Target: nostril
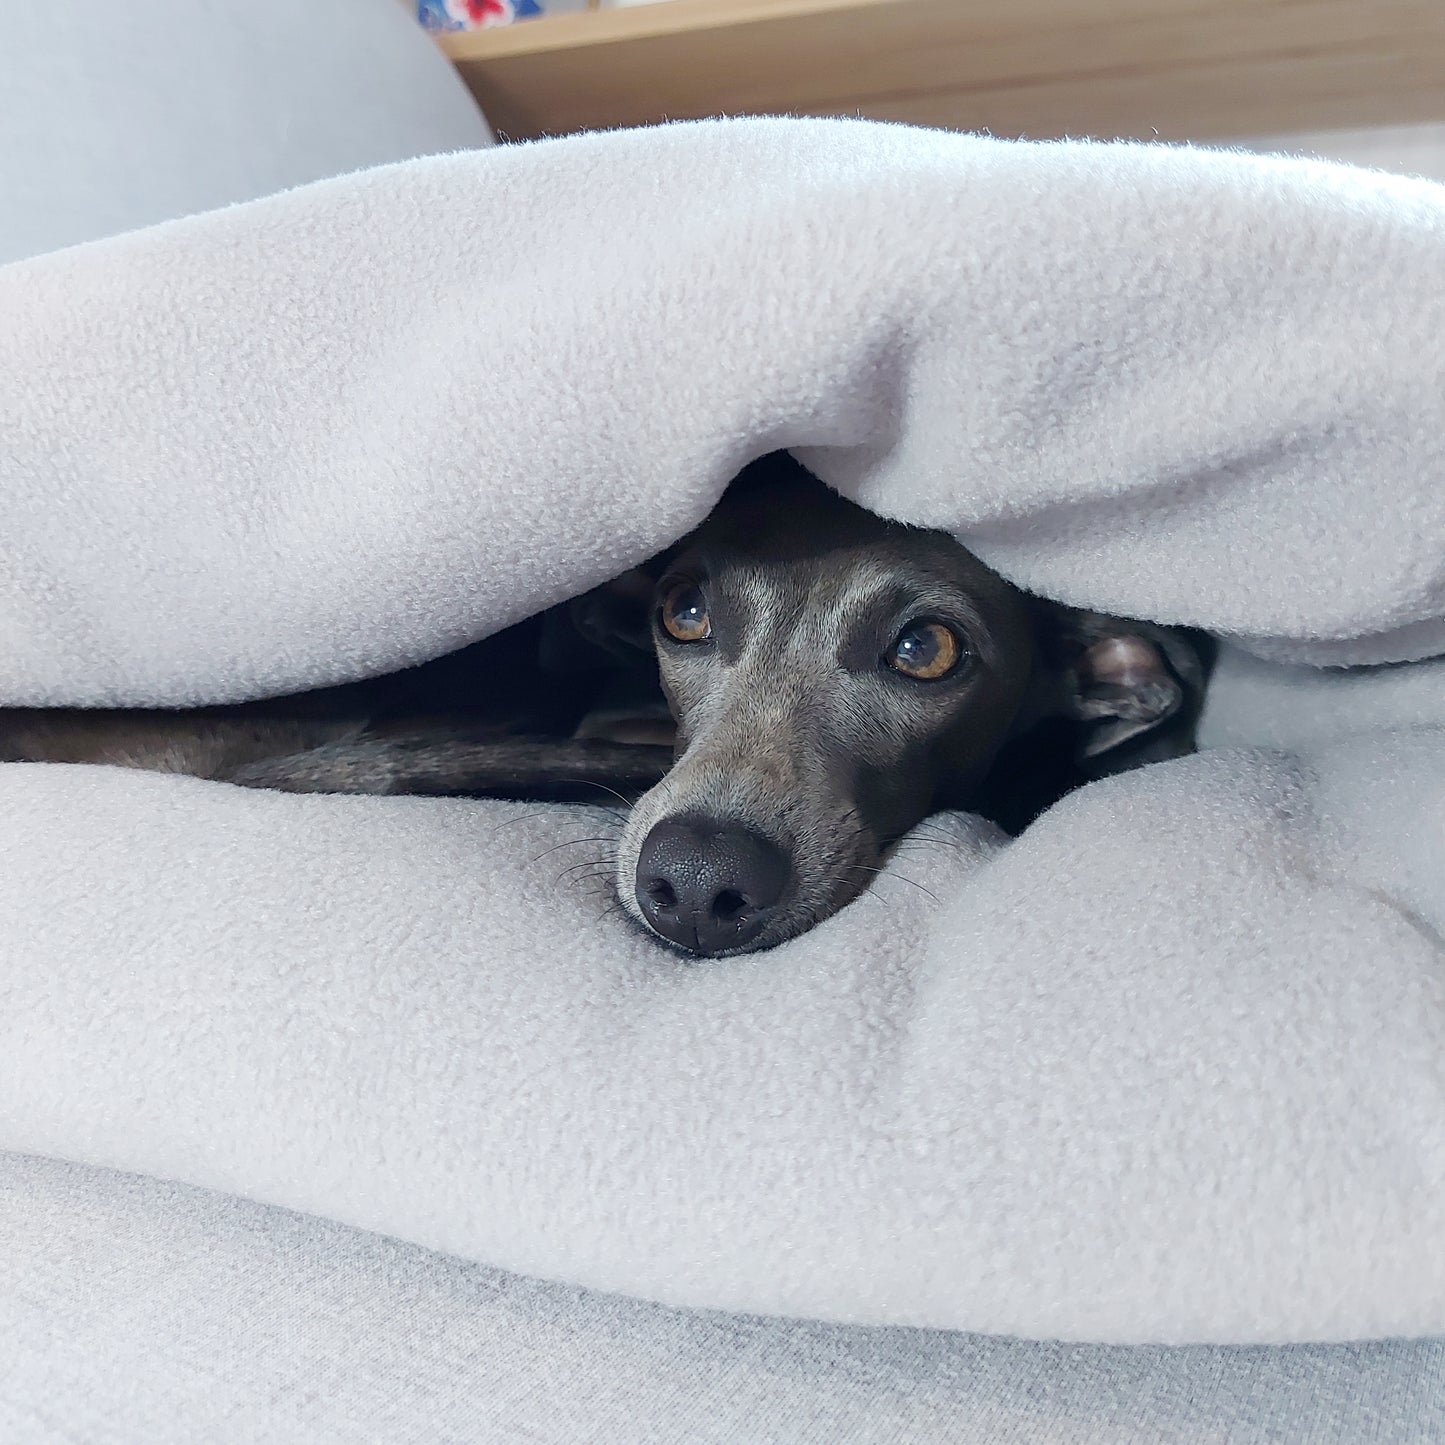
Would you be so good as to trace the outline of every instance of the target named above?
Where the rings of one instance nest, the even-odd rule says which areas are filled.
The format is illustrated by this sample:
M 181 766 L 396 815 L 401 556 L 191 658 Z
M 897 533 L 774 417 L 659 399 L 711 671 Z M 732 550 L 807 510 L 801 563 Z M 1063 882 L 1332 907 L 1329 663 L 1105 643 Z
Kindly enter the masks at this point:
M 660 878 L 653 878 L 644 890 L 651 901 L 659 908 L 668 909 L 675 908 L 678 900 L 675 890 L 667 880 Z
M 687 814 L 661 820 L 649 831 L 639 851 L 634 895 L 641 917 L 663 937 L 694 953 L 708 955 L 741 950 L 762 936 L 776 914 L 792 878 L 792 858 L 781 844 L 732 820 Z
M 728 889 L 722 891 L 713 899 L 710 910 L 714 918 L 721 922 L 728 923 L 736 921 L 748 908 L 748 903 L 742 894 L 735 890 Z

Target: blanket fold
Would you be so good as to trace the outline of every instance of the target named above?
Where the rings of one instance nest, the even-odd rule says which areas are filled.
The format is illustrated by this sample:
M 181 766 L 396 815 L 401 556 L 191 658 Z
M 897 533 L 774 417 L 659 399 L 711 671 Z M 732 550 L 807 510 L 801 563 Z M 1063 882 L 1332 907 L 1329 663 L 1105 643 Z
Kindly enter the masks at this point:
M 1090 786 L 1012 843 L 962 815 L 895 861 L 870 893 L 811 933 L 766 955 L 686 967 L 555 876 L 600 827 L 589 810 L 406 799 L 294 798 L 103 769 L 0 765 L 0 1147 L 140 1170 L 296 1207 L 521 1271 L 688 1305 L 1100 1340 L 1326 1339 L 1445 1331 L 1445 718 L 1430 657 L 1445 650 L 1444 190 L 1313 163 L 1141 146 L 1027 145 L 850 122 L 752 121 L 681 126 L 407 162 L 0 269 L 0 704 L 170 705 L 241 699 L 368 675 L 440 654 L 616 574 L 687 531 L 746 460 L 784 445 L 837 488 L 881 513 L 951 530 L 1012 579 L 1070 604 L 1210 628 L 1234 640 L 1207 726 L 1217 750 Z M 1318 725 L 1285 726 L 1300 699 Z

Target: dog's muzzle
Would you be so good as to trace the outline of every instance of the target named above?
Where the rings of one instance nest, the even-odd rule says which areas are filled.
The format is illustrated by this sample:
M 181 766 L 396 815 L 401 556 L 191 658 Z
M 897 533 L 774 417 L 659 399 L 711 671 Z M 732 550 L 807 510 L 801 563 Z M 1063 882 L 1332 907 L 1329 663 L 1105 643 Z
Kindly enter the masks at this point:
M 663 938 L 696 954 L 712 956 L 744 949 L 761 935 L 777 911 L 793 876 L 792 860 L 777 843 L 738 823 L 701 815 L 679 815 L 661 820 L 650 830 L 641 847 L 636 870 L 635 899 L 646 923 Z

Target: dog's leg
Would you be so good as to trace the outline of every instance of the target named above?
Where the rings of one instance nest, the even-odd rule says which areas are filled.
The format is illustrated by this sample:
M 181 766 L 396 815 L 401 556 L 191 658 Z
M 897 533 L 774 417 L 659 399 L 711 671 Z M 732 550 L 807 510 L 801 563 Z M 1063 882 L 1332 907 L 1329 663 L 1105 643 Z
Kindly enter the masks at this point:
M 212 714 L 0 710 L 0 761 L 108 764 L 293 792 L 490 796 L 545 801 L 592 801 L 616 793 L 629 798 L 653 786 L 674 761 L 672 747 L 621 743 L 613 740 L 531 737 L 446 722 L 367 726 L 362 720 L 320 721 L 231 717 Z
M 0 762 L 33 762 L 107 765 L 223 780 L 240 768 L 273 757 L 297 753 L 361 735 L 363 719 L 245 716 L 217 709 L 173 710 L 0 709 Z
M 254 760 L 230 773 L 226 780 L 243 786 L 293 792 L 445 796 L 481 796 L 546 801 L 597 801 L 605 795 L 621 795 L 627 800 L 657 783 L 672 766 L 674 755 L 670 747 L 594 741 L 515 737 L 475 740 L 440 729 L 369 733 L 289 754 Z

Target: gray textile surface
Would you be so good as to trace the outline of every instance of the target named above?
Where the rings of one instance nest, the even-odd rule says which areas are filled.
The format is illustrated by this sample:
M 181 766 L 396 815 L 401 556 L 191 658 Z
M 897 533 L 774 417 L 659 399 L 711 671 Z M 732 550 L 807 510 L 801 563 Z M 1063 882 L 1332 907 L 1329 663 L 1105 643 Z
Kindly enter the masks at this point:
M 12 1155 L 0 1157 L 0 1431 L 6 1445 L 190 1445 L 203 1440 L 239 1445 L 514 1445 L 678 1445 L 1223 1445 L 1412 1445 L 1445 1435 L 1445 1345 L 1402 1341 L 1328 1346 L 1136 1348 L 1060 1345 L 896 1328 L 874 1329 L 685 1312 L 528 1280 L 315 1219 L 158 1181 Z
M 1216 748 L 1246 746 L 1298 749 L 1376 733 L 1438 727 L 1445 719 L 1445 657 L 1414 663 L 1351 668 L 1321 668 L 1266 661 L 1236 648 L 1223 648 L 1211 680 L 1200 732 L 1201 746 Z
M 1224 749 L 1085 789 L 1012 845 L 963 816 L 940 824 L 957 845 L 910 852 L 867 898 L 770 955 L 687 969 L 559 882 L 554 848 L 606 824 L 597 813 L 415 800 L 292 798 L 103 770 L 0 766 L 0 1098 L 0 1146 L 143 1171 L 288 1205 L 518 1271 L 683 1304 L 832 1319 L 1116 1341 L 1286 1341 L 1445 1332 L 1445 747 L 1425 728 L 1270 752 Z M 3 402 L 0 701 L 198 701 L 358 673 L 435 653 L 612 573 L 687 529 L 746 457 L 785 443 L 870 506 L 957 530 L 1022 580 L 1112 610 L 1203 621 L 1295 662 L 1416 658 L 1445 640 L 1444 189 L 1326 166 L 1145 147 L 1029 146 L 836 121 L 693 125 L 410 162 L 0 269 L 0 398 Z
M 312 1218 L 148 1179 L 11 1155 L 0 1158 L 0 1431 L 6 1445 L 216 1440 L 420 1441 L 810 1442 L 1083 1441 L 1420 1441 L 1445 1435 L 1440 1344 L 1406 1343 L 1280 1348 L 1109 1349 L 892 1329 L 857 1329 L 674 1311 L 501 1273 Z M 0 7 L 0 186 L 10 203 L 0 217 L 0 259 L 15 258 L 412 152 L 485 144 L 489 137 L 454 78 L 391 0 L 197 7 L 192 0 L 142 0 L 88 13 L 82 26 L 33 4 Z M 1344 675 L 1273 666 L 1232 653 L 1210 721 L 1216 741 L 1298 746 L 1382 726 L 1435 721 L 1438 683 L 1424 668 Z M 92 1141 L 97 1153 L 114 1154 L 115 1139 Z
M 837 1318 L 1114 1339 L 1329 1338 L 1439 1330 L 1444 1027 L 1436 944 L 1391 898 L 1438 899 L 1445 750 L 1405 733 L 1292 761 L 1220 751 L 1120 779 L 1071 801 L 1006 848 L 959 817 L 955 847 L 908 856 L 908 872 L 943 901 L 906 910 L 867 898 L 790 946 L 716 967 L 687 968 L 559 885 L 548 847 L 595 831 L 600 813 L 427 800 L 298 798 L 110 769 L 0 768 L 0 1091 L 4 1145 L 175 1176 L 307 1209 L 515 1269 L 685 1303 Z
M 364 166 L 491 143 L 491 134 L 452 68 L 395 0 L 203 0 L 135 0 L 91 7 L 84 16 L 48 5 L 5 0 L 0 15 L 0 263 L 260 196 Z
M 611 575 L 674 539 L 702 516 L 742 461 L 790 445 L 830 481 L 879 511 L 958 531 L 1011 577 L 1064 600 L 1164 621 L 1196 621 L 1285 660 L 1338 663 L 1401 661 L 1445 651 L 1445 300 L 1436 284 L 1445 243 L 1445 186 L 1313 163 L 1141 146 L 1025 145 L 861 123 L 756 121 L 666 127 L 412 161 L 0 268 L 0 392 L 10 440 L 0 464 L 14 549 L 0 564 L 0 697 L 37 703 L 192 703 L 282 690 L 420 660 Z

